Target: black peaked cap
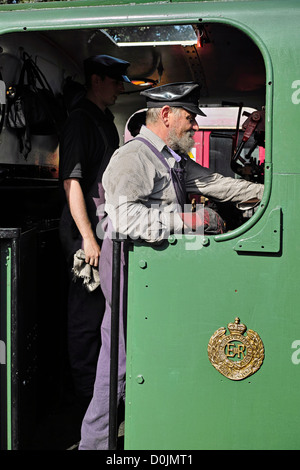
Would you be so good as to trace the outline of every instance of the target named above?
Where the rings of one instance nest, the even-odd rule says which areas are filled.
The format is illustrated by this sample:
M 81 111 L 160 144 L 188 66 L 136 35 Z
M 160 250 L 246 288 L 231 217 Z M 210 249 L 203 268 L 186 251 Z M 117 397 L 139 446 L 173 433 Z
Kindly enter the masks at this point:
M 167 105 L 175 107 L 181 107 L 192 113 L 197 115 L 206 116 L 199 107 L 199 102 L 200 88 L 198 84 L 193 82 L 178 82 L 176 83 L 172 83 L 149 89 L 142 91 L 140 94 L 146 98 L 147 106 L 149 108 L 158 108 Z
M 88 77 L 92 75 L 93 73 L 107 76 L 122 81 L 126 82 L 130 82 L 130 80 L 127 76 L 127 69 L 130 64 L 129 62 L 107 55 L 96 55 L 88 58 L 84 60 L 84 66 L 85 76 Z

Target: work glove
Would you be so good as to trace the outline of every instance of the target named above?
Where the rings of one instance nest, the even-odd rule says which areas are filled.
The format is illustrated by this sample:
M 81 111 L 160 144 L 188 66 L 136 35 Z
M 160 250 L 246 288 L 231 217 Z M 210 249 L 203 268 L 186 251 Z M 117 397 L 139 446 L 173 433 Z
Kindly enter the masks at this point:
M 180 214 L 186 228 L 191 231 L 200 234 L 219 234 L 225 232 L 225 225 L 223 219 L 213 210 L 209 208 L 202 206 L 194 212 L 186 212 Z

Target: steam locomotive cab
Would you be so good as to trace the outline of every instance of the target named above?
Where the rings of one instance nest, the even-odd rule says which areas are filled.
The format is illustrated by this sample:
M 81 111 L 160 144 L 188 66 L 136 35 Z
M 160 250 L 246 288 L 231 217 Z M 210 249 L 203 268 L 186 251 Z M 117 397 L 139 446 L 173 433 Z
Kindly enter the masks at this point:
M 127 124 L 131 116 L 146 106 L 139 91 L 173 82 L 194 81 L 201 85 L 200 104 L 207 117 L 196 116 L 199 128 L 194 137 L 195 145 L 188 157 L 220 174 L 265 184 L 264 202 L 241 209 L 230 203 L 221 204 L 191 193 L 191 202 L 211 207 L 220 213 L 226 224 L 226 233 L 200 241 L 201 251 L 186 247 L 193 239 L 177 238 L 166 241 L 161 249 L 135 244 L 132 251 L 129 285 L 128 388 L 126 407 L 125 448 L 143 448 L 149 438 L 149 445 L 156 446 L 159 439 L 163 448 L 193 448 L 207 444 L 215 432 L 211 424 L 207 437 L 196 438 L 197 422 L 209 420 L 210 407 L 205 411 L 202 404 L 189 425 L 186 418 L 192 416 L 194 403 L 203 402 L 212 385 L 228 400 L 238 393 L 210 364 L 207 358 L 207 345 L 213 332 L 241 314 L 249 328 L 261 329 L 267 345 L 270 339 L 259 313 L 263 308 L 263 298 L 253 305 L 253 287 L 264 280 L 264 262 L 276 273 L 282 247 L 280 202 L 278 197 L 264 216 L 270 194 L 271 148 L 272 70 L 268 53 L 264 44 L 261 19 L 254 34 L 255 23 L 251 15 L 247 26 L 247 12 L 241 12 L 240 21 L 219 16 L 206 4 L 216 2 L 200 2 L 209 12 L 196 17 L 190 4 L 164 5 L 166 15 L 160 15 L 159 6 L 127 5 L 88 7 L 71 9 L 68 17 L 59 7 L 45 9 L 42 21 L 39 15 L 41 8 L 4 9 L 7 20 L 6 27 L 1 21 L 0 62 L 1 77 L 0 86 L 1 120 L 0 146 L 1 248 L 1 272 L 7 286 L 1 308 L 0 348 L 1 354 L 1 448 L 25 449 L 49 445 L 36 437 L 41 425 L 56 407 L 63 405 L 66 394 L 71 393 L 66 345 L 67 273 L 61 250 L 58 229 L 64 196 L 59 181 L 59 131 L 78 96 L 84 92 L 83 59 L 101 52 L 130 62 L 128 73 L 131 81 L 112 109 L 122 144 L 129 139 Z M 38 69 L 53 92 L 59 116 L 57 128 L 47 131 L 24 126 L 16 109 L 16 98 L 21 82 L 24 63 L 29 58 Z M 179 409 L 177 417 L 169 419 L 175 433 L 165 439 L 163 428 L 150 434 L 144 433 L 143 419 L 156 429 L 159 423 L 143 405 L 155 401 L 162 410 L 162 419 L 168 422 L 174 403 L 188 402 L 183 381 L 190 380 L 185 373 L 191 374 L 192 404 Z M 216 285 L 221 286 L 225 307 L 218 304 L 211 314 L 208 309 Z M 187 345 L 186 360 L 176 355 L 177 345 L 182 356 L 190 334 L 196 351 Z M 73 443 L 63 439 L 54 446 L 65 448 Z M 157 348 L 151 359 L 150 333 Z M 163 277 L 165 289 L 175 294 L 167 299 L 161 283 Z M 253 380 L 259 389 L 261 379 L 258 372 Z M 249 398 L 245 382 L 241 386 L 243 395 Z M 146 259 L 147 269 L 141 269 L 139 261 Z M 165 378 L 167 384 L 158 389 L 157 383 Z M 173 389 L 178 390 L 178 397 L 169 399 Z M 186 319 L 182 330 L 178 329 L 182 316 Z M 199 369 L 203 371 L 205 386 L 201 384 Z M 37 89 L 46 88 L 34 77 Z M 175 431 L 177 419 L 181 420 L 181 430 Z M 189 433 L 192 426 L 193 438 L 181 438 Z M 254 269 L 249 255 L 257 257 Z M 214 405 L 219 411 L 217 399 L 213 398 Z M 258 401 L 261 394 L 255 391 L 254 395 Z

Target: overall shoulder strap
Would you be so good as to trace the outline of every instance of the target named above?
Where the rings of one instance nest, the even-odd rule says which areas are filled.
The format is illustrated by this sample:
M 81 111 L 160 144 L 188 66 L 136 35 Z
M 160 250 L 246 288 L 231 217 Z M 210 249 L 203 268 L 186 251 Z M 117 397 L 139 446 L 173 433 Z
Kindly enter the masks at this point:
M 183 208 L 185 203 L 186 195 L 183 170 L 182 168 L 176 168 L 176 164 L 174 168 L 170 167 L 165 159 L 161 153 L 157 149 L 155 146 L 145 139 L 141 137 L 137 137 L 134 139 L 141 141 L 147 145 L 154 153 L 164 165 L 168 169 L 174 188 L 179 205 Z
M 142 137 L 136 137 L 135 140 L 138 140 L 142 142 L 148 146 L 159 159 L 170 172 L 170 167 L 163 156 L 154 145 L 147 140 Z

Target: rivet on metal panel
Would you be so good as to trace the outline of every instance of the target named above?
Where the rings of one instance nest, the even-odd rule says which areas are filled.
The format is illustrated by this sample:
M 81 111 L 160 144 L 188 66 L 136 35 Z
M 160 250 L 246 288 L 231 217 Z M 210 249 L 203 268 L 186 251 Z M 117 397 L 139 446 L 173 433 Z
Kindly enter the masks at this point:
M 209 238 L 205 237 L 204 236 L 202 242 L 203 246 L 208 246 L 210 242 Z
M 145 269 L 147 266 L 147 262 L 144 260 L 140 260 L 139 263 L 140 268 Z
M 144 382 L 144 377 L 142 375 L 138 375 L 136 378 L 136 382 L 139 384 L 143 384 Z
M 175 236 L 176 235 L 169 235 L 168 240 L 169 244 L 175 244 L 177 240 Z

